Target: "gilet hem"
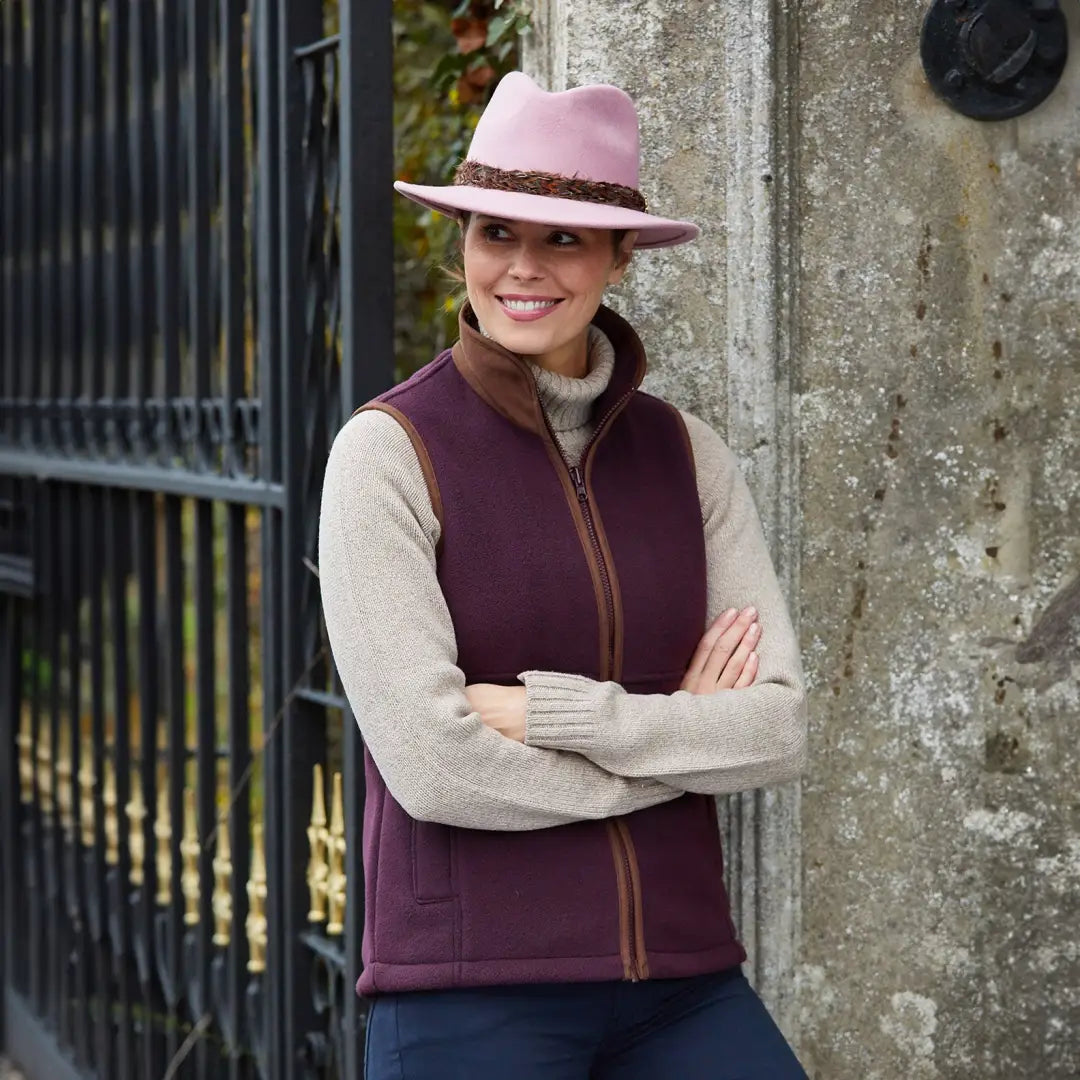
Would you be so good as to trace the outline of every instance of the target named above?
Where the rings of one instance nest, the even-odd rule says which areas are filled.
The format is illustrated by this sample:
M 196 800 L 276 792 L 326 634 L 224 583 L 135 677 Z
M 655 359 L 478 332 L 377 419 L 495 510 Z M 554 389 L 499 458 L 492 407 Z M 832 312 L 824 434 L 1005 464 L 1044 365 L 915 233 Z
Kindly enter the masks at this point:
M 415 964 L 372 963 L 365 967 L 356 985 L 356 993 L 368 997 L 384 993 L 542 983 L 623 981 L 623 960 L 617 952 L 606 957 L 461 961 Z M 713 973 L 737 966 L 746 960 L 746 952 L 736 940 L 714 948 L 688 953 L 668 953 L 648 950 L 649 979 L 682 978 Z

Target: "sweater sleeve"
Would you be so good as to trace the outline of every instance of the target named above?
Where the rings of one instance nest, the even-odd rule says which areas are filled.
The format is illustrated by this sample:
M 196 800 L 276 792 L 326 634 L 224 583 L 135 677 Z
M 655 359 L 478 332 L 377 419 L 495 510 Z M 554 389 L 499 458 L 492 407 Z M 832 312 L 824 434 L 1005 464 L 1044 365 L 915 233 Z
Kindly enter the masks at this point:
M 706 543 L 708 623 L 728 607 L 756 606 L 761 624 L 758 674 L 752 687 L 699 696 L 682 690 L 669 695 L 627 693 L 619 684 L 554 672 L 528 671 L 518 676 L 527 688 L 526 745 L 577 751 L 613 773 L 629 777 L 650 777 L 689 791 L 720 795 L 794 779 L 804 769 L 806 753 L 805 697 L 798 644 L 771 561 L 753 500 L 730 449 L 702 420 L 684 412 L 695 458 Z
M 484 726 L 466 698 L 452 621 L 436 575 L 435 551 L 440 531 L 420 464 L 407 434 L 391 415 L 369 410 L 353 417 L 336 437 L 326 469 L 318 537 L 320 584 L 330 646 L 347 696 L 367 746 L 394 798 L 415 818 L 471 828 L 508 831 L 527 830 L 627 813 L 677 797 L 680 792 L 651 779 L 614 776 L 578 753 L 524 746 Z

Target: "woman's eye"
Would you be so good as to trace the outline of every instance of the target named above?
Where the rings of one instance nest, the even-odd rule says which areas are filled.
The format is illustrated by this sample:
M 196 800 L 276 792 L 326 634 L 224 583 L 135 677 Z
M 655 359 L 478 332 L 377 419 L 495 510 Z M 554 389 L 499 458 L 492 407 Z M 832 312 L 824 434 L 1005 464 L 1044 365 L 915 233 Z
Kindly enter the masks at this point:
M 498 225 L 488 225 L 484 227 L 485 237 L 490 240 L 503 240 L 509 238 L 509 232 L 505 227 Z
M 570 246 L 579 243 L 579 239 L 575 234 L 567 232 L 556 232 L 551 235 L 551 241 L 557 246 Z

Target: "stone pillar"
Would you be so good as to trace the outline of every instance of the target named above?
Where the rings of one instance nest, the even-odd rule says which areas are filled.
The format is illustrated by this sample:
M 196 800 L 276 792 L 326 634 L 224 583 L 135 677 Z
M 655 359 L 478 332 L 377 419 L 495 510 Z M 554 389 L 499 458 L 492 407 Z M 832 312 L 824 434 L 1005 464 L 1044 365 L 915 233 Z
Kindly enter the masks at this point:
M 537 25 L 526 63 L 549 88 L 611 80 L 639 102 L 645 151 L 643 190 L 657 211 L 702 222 L 702 240 L 671 252 L 642 253 L 614 303 L 633 317 L 651 353 L 649 388 L 709 421 L 737 451 L 753 488 L 801 636 L 811 698 L 811 763 L 803 785 L 728 800 L 725 813 L 735 908 L 753 956 L 752 975 L 815 1079 L 1064 1078 L 1080 1075 L 1080 809 L 1080 361 L 1080 7 L 1066 3 L 1072 55 L 1060 86 L 1038 110 L 1011 121 L 982 124 L 953 112 L 930 92 L 919 62 L 920 24 L 928 3 L 908 0 L 535 0 Z
M 636 3 L 625 0 L 549 0 L 536 6 L 536 30 L 526 48 L 526 66 L 549 90 L 608 80 L 632 94 L 641 115 L 644 158 L 642 189 L 658 213 L 695 220 L 704 228 L 700 241 L 668 252 L 639 253 L 625 284 L 609 301 L 632 317 L 650 352 L 650 372 L 644 387 L 696 413 L 725 435 L 751 485 L 782 583 L 791 599 L 798 595 L 798 456 L 793 412 L 793 231 L 791 227 L 790 78 L 782 77 L 793 54 L 784 4 L 761 0 L 737 4 Z M 794 987 L 800 911 L 800 791 L 795 785 L 721 800 L 734 916 L 750 955 L 747 972 L 790 1037 L 795 1035 Z

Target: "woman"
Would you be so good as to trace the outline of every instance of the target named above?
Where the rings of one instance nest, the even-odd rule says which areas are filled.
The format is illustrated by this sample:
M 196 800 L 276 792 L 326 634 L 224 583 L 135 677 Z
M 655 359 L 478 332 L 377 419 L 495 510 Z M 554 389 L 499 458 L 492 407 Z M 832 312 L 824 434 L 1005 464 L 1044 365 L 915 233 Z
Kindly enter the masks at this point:
M 357 991 L 374 998 L 366 1047 L 368 1080 L 509 1077 L 519 1080 L 785 1079 L 805 1075 L 740 970 L 745 955 L 730 919 L 713 795 L 789 780 L 804 766 L 805 717 L 798 648 L 747 488 L 727 447 L 703 422 L 637 389 L 645 372 L 645 351 L 630 325 L 600 303 L 605 289 L 623 278 L 633 250 L 687 242 L 697 227 L 648 214 L 638 188 L 638 127 L 633 103 L 617 88 L 597 85 L 549 95 L 517 72 L 500 82 L 451 187 L 395 186 L 406 196 L 460 220 L 467 299 L 455 347 L 357 413 L 336 439 L 326 473 L 320 529 L 320 574 L 330 644 L 366 745 L 364 968 Z

